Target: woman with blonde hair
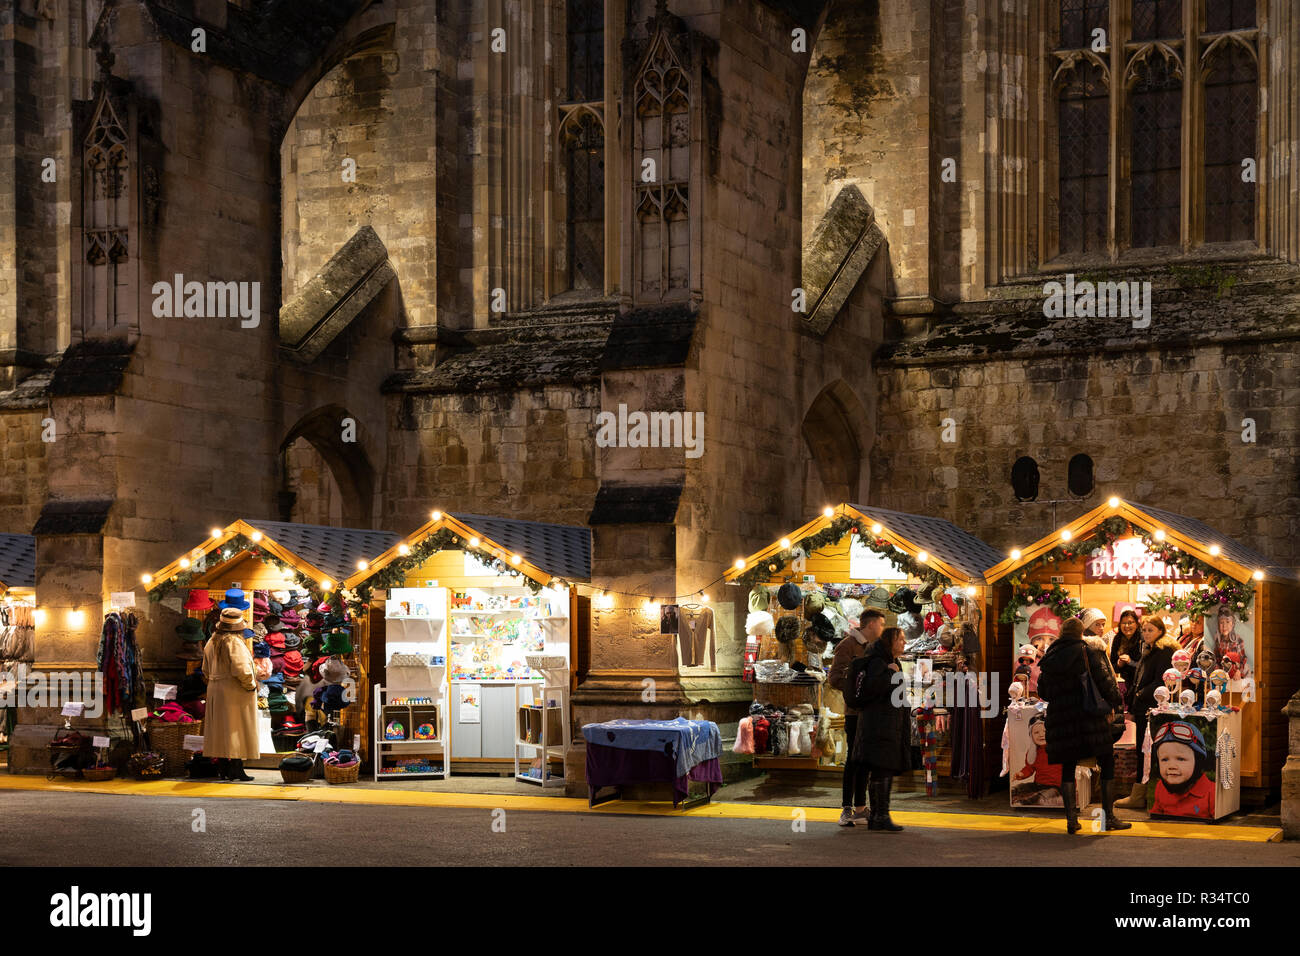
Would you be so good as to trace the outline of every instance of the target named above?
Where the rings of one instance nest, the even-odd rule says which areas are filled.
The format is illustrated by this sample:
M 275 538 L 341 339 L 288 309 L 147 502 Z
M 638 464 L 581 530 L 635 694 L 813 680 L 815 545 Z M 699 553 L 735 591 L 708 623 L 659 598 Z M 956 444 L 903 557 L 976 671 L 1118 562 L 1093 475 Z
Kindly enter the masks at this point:
M 244 773 L 243 761 L 260 757 L 257 725 L 256 686 L 253 657 L 244 639 L 245 624 L 242 610 L 230 607 L 222 610 L 218 624 L 204 651 L 202 669 L 208 683 L 204 733 L 204 755 L 217 759 L 220 776 L 230 780 L 250 781 L 254 778 Z

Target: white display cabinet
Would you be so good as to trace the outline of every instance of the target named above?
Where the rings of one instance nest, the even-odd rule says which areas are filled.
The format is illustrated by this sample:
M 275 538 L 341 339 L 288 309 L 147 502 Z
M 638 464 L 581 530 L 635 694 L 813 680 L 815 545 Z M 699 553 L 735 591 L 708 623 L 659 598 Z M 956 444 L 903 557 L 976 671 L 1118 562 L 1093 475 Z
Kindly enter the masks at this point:
M 445 588 L 399 588 L 390 590 L 385 606 L 386 684 L 374 687 L 374 779 L 448 778 L 450 772 L 451 748 L 450 725 L 452 705 L 448 675 L 447 620 L 447 592 Z M 402 738 L 389 739 L 388 727 L 395 722 L 402 726 Z M 396 769 L 403 765 L 418 764 L 422 769 L 410 771 Z

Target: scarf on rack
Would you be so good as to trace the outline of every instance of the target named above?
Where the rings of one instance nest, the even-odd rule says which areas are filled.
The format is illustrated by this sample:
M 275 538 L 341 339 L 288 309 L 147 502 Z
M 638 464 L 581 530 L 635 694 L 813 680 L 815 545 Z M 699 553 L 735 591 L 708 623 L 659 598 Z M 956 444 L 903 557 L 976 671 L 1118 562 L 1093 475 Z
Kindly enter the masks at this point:
M 97 667 L 103 675 L 103 689 L 106 714 L 129 711 L 144 701 L 144 684 L 135 637 L 135 630 L 138 622 L 134 614 L 129 611 L 125 613 L 113 612 L 105 616 L 96 661 Z

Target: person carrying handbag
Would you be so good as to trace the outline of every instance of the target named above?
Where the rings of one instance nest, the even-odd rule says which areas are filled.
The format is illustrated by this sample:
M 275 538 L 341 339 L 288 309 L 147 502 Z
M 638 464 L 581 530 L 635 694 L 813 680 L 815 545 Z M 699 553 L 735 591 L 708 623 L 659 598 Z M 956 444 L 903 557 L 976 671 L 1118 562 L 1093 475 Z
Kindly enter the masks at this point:
M 1115 816 L 1113 787 L 1114 771 L 1114 713 L 1123 706 L 1116 680 L 1103 651 L 1083 639 L 1083 623 L 1075 617 L 1062 624 L 1060 637 L 1050 647 L 1040 663 L 1038 695 L 1049 704 L 1046 715 L 1046 744 L 1049 762 L 1062 765 L 1061 790 L 1069 835 L 1079 830 L 1075 769 L 1078 761 L 1095 758 L 1101 773 L 1100 789 L 1106 830 L 1129 829 L 1131 825 Z

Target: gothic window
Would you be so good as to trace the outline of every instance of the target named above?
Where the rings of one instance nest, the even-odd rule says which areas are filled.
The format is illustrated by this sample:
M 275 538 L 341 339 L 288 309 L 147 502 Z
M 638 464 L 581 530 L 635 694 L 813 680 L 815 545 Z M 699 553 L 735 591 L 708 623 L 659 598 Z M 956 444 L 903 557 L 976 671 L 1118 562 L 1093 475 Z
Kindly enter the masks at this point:
M 1108 211 L 1109 129 L 1109 101 L 1100 65 L 1081 59 L 1059 94 L 1059 228 L 1061 252 L 1101 253 L 1106 249 Z
M 1130 111 L 1131 201 L 1130 210 L 1132 247 L 1172 246 L 1179 243 L 1181 200 L 1181 153 L 1182 75 L 1176 60 L 1153 52 L 1146 60 L 1135 62 L 1133 72 L 1136 78 L 1129 100 Z
M 1256 143 L 1258 114 L 1257 67 L 1249 51 L 1236 43 L 1226 43 L 1211 51 L 1205 83 L 1205 117 L 1204 158 L 1205 242 L 1252 241 L 1255 237 L 1255 184 L 1243 178 L 1243 160 L 1254 160 L 1258 152 Z
M 1056 132 L 1048 180 L 1056 189 L 1054 209 L 1049 199 L 1045 255 L 1124 255 L 1125 250 L 1195 246 L 1207 243 L 1254 241 L 1257 197 L 1254 176 L 1243 177 L 1243 160 L 1259 161 L 1259 40 L 1253 0 L 1056 0 L 1058 49 L 1052 50 L 1050 99 L 1045 104 Z
M 561 109 L 560 135 L 564 230 L 564 285 L 570 290 L 605 292 L 606 217 L 605 212 L 604 56 L 604 3 L 600 0 L 567 0 L 566 11 L 567 62 L 566 103 Z
M 592 112 L 584 110 L 573 115 L 564 127 L 564 140 L 568 266 L 568 284 L 571 289 L 603 291 L 604 281 L 605 221 L 605 194 L 604 133 L 598 117 Z
M 82 219 L 86 268 L 83 273 L 83 331 L 107 331 L 129 320 L 125 310 L 126 274 L 118 269 L 128 258 L 129 184 L 126 127 L 119 104 L 105 91 L 100 97 L 89 131 L 83 142 Z
M 635 121 L 633 142 L 636 226 L 638 234 L 634 293 L 640 298 L 652 301 L 686 296 L 689 282 L 689 213 L 690 105 L 688 73 L 673 51 L 663 30 L 656 32 L 634 88 Z

